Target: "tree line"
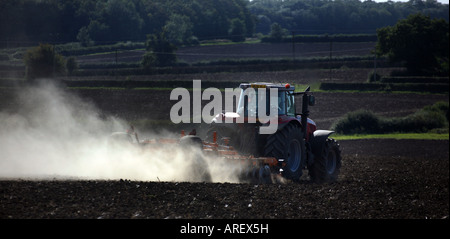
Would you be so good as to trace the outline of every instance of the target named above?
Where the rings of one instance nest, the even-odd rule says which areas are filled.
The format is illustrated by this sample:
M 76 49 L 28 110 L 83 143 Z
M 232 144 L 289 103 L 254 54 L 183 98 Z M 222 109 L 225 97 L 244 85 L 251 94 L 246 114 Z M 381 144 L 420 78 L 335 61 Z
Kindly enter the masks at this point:
M 256 18 L 255 31 L 266 35 L 270 33 L 272 24 L 277 24 L 287 31 L 289 35 L 293 31 L 295 35 L 318 34 L 375 34 L 377 28 L 395 25 L 397 21 L 403 19 L 412 14 L 421 13 L 432 18 L 442 18 L 449 21 L 449 5 L 440 3 L 435 0 L 411 0 L 407 2 L 396 2 L 390 1 L 377 3 L 371 0 L 359 1 L 361 0 L 254 0 L 249 3 L 248 7 L 250 11 Z
M 399 21 L 393 26 L 382 27 L 377 30 L 377 43 L 375 48 L 375 52 L 378 57 L 387 56 L 390 61 L 403 64 L 406 68 L 405 75 L 411 75 L 448 76 L 449 72 L 449 23 L 443 19 L 434 19 L 419 13 L 413 14 Z M 40 44 L 39 47 L 29 49 L 25 55 L 24 60 L 27 71 L 26 75 L 28 79 L 32 79 L 42 77 L 59 75 L 67 73 L 71 74 L 76 70 L 77 65 L 73 57 L 69 58 L 67 61 L 55 51 L 54 47 L 48 44 Z M 158 67 L 166 67 L 175 66 L 177 62 L 176 51 L 177 47 L 167 39 L 165 30 L 155 34 L 148 34 L 146 44 L 146 52 L 141 62 L 144 72 L 151 72 Z M 345 37 L 337 35 L 331 37 Z
M 14 45 L 35 45 L 39 42 L 47 42 L 52 44 L 70 42 L 80 42 L 84 45 L 107 44 L 122 41 L 146 41 L 146 34 L 156 34 L 164 29 L 174 44 L 192 44 L 199 40 L 214 38 L 228 38 L 233 31 L 233 22 L 237 22 L 243 26 L 241 34 L 248 36 L 252 36 L 255 22 L 254 18 L 247 8 L 248 1 L 243 0 L 152 0 L 19 0 L 1 0 L 0 5 L 0 39 L 2 47 Z
M 432 18 L 442 18 L 448 21 L 449 15 L 449 5 L 439 3 L 435 0 L 411 0 L 407 2 L 391 2 L 377 3 L 370 0 L 362 2 L 357 0 L 212 0 L 65 0 L 1 0 L 0 5 L 0 47 L 35 45 L 40 42 L 56 43 L 79 42 L 86 46 L 107 44 L 123 41 L 145 41 L 148 34 L 158 34 L 163 31 L 171 43 L 178 46 L 196 44 L 201 40 L 218 39 L 229 39 L 238 42 L 257 33 L 270 34 L 272 24 L 277 24 L 286 32 L 293 31 L 297 34 L 313 34 L 362 33 L 375 34 L 377 28 L 392 25 L 411 14 L 419 12 Z

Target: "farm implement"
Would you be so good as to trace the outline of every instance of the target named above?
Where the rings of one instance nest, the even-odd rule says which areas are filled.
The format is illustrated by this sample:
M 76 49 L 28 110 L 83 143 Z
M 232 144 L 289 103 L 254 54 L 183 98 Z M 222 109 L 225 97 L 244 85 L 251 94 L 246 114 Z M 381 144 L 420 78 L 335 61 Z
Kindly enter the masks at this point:
M 341 153 L 339 145 L 335 140 L 329 137 L 334 131 L 318 130 L 314 121 L 308 117 L 309 113 L 308 107 L 315 105 L 315 97 L 311 95 L 309 86 L 305 91 L 295 93 L 295 87 L 288 84 L 258 83 L 241 83 L 239 101 L 236 112 L 225 112 L 216 115 L 209 126 L 205 139 L 201 139 L 193 129 L 187 136 L 183 130 L 179 138 L 158 139 L 139 141 L 133 127 L 126 133 L 116 133 L 113 137 L 130 139 L 134 135 L 138 143 L 144 146 L 172 145 L 183 149 L 190 150 L 194 147 L 202 154 L 193 166 L 192 173 L 199 181 L 212 181 L 207 164 L 202 156 L 211 156 L 223 158 L 231 164 L 239 165 L 241 179 L 256 183 L 271 183 L 280 179 L 286 179 L 296 182 L 300 181 L 304 169 L 308 170 L 310 179 L 316 183 L 328 182 L 337 180 L 341 165 Z M 263 130 L 268 128 L 272 123 L 275 128 L 272 133 L 263 133 Z M 295 103 L 299 95 L 302 107 L 299 113 Z M 260 121 L 262 114 L 272 116 L 270 121 Z M 272 112 L 277 112 L 273 119 Z

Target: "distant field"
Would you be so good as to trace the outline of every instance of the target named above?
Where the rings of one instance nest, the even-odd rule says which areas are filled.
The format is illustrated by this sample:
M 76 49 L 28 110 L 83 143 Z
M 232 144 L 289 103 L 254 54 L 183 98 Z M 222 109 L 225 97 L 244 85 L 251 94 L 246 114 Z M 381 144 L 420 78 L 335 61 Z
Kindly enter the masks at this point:
M 448 95 L 427 94 L 429 95 L 411 94 L 379 93 L 350 93 L 328 92 L 313 92 L 316 99 L 316 105 L 310 108 L 310 116 L 316 123 L 319 129 L 329 129 L 334 122 L 349 112 L 361 109 L 369 109 L 378 115 L 386 117 L 402 117 L 413 113 L 427 105 L 431 105 L 438 101 L 449 101 Z M 170 101 L 170 94 L 171 90 L 119 90 L 96 88 L 91 89 L 75 89 L 69 90 L 91 103 L 106 115 L 113 115 L 124 119 L 128 121 L 146 120 L 159 121 L 170 121 L 170 109 L 177 101 Z M 0 110 L 9 112 L 17 109 L 17 104 L 15 96 L 18 89 L 0 88 Z M 204 106 L 207 101 L 201 102 Z
M 330 56 L 330 43 L 301 43 L 295 44 L 294 49 L 291 43 L 285 43 L 271 44 L 259 43 L 257 44 L 246 44 L 220 45 L 182 48 L 177 51 L 177 55 L 180 60 L 190 63 L 202 61 L 209 61 L 227 58 L 235 59 L 238 58 L 288 58 L 290 59 L 295 58 L 327 57 Z M 345 56 L 361 56 L 370 55 L 375 46 L 375 42 L 359 42 L 355 43 L 335 43 L 331 45 L 332 57 Z
M 295 44 L 294 50 L 291 43 L 268 44 L 264 43 L 244 44 L 216 45 L 185 47 L 178 49 L 177 54 L 178 60 L 191 64 L 202 61 L 211 61 L 223 59 L 253 59 L 287 58 L 292 59 L 293 57 L 298 58 L 325 57 L 330 56 L 330 43 L 301 43 Z M 128 63 L 141 61 L 142 57 L 145 53 L 145 49 L 137 49 L 139 50 L 122 51 L 114 52 L 98 54 L 93 54 L 78 56 L 77 60 L 79 64 L 108 63 L 120 62 L 124 62 Z M 360 56 L 371 55 L 376 42 L 358 42 L 356 43 L 333 43 L 331 47 L 331 52 L 333 57 L 344 56 Z
M 332 44 L 328 43 L 298 43 L 293 46 L 291 43 L 250 43 L 206 45 L 179 48 L 176 53 L 180 65 L 187 66 L 194 64 L 204 64 L 194 69 L 186 69 L 186 67 L 172 67 L 168 69 L 158 69 L 150 74 L 168 74 L 175 73 L 179 74 L 205 72 L 212 73 L 217 72 L 274 71 L 312 68 L 319 69 L 338 68 L 344 66 L 352 68 L 369 67 L 373 66 L 372 59 L 375 42 L 337 42 Z M 145 52 L 142 45 L 136 44 L 134 48 L 127 49 L 110 46 L 99 47 L 98 51 L 81 49 L 76 51 L 63 51 L 59 52 L 67 57 L 74 55 L 81 71 L 77 74 L 81 76 L 104 75 L 142 75 L 140 63 Z M 25 67 L 22 60 L 26 50 L 25 48 L 5 50 L 5 59 L 9 58 L 9 61 L 0 61 L 0 78 L 23 78 L 25 74 Z M 381 68 L 389 66 L 386 62 L 379 60 L 377 65 Z M 328 62 L 330 54 L 333 60 L 332 65 Z M 290 63 L 294 58 L 298 62 L 294 65 Z M 253 61 L 260 65 L 255 66 Z M 209 65 L 212 61 L 213 67 Z M 352 62 L 343 62 L 348 60 Z

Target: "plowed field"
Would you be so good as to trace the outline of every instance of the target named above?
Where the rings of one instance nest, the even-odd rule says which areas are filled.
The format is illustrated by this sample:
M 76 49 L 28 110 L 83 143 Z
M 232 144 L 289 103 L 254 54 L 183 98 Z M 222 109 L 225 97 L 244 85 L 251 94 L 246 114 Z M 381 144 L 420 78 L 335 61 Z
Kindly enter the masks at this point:
M 313 184 L 308 181 L 304 172 L 305 180 L 298 184 L 294 183 L 262 185 L 223 183 L 159 182 L 151 181 L 105 180 L 34 180 L 3 178 L 0 182 L 0 218 L 184 218 L 246 218 L 289 218 L 389 218 L 423 219 L 428 218 L 449 218 L 449 141 L 395 140 L 351 140 L 340 142 L 343 155 L 343 163 L 339 180 L 331 184 Z M 437 95 L 388 94 L 337 93 L 316 93 L 317 105 L 311 109 L 311 117 L 317 121 L 319 128 L 327 129 L 334 120 L 347 112 L 361 108 L 369 108 L 377 113 L 389 116 L 398 116 L 407 114 L 439 100 L 448 100 L 448 96 Z M 147 118 L 154 119 L 166 119 L 172 103 L 168 99 L 169 91 L 159 90 L 118 90 L 76 90 L 78 95 L 97 106 L 104 114 L 133 119 Z M 3 111 L 14 112 L 19 106 L 15 100 L 13 90 L 1 89 L 1 103 Z

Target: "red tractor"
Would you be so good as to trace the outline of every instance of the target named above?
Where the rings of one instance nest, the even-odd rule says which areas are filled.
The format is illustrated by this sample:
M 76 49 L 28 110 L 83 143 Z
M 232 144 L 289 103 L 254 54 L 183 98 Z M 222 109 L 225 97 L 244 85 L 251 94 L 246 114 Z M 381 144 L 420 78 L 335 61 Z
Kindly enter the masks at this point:
M 267 158 L 275 158 L 277 163 L 261 163 L 257 166 L 259 170 L 257 174 L 260 182 L 272 182 L 269 173 L 276 173 L 287 179 L 299 182 L 303 169 L 308 169 L 311 180 L 318 182 L 336 181 L 341 167 L 341 153 L 338 142 L 329 137 L 334 131 L 322 130 L 317 130 L 315 122 L 308 118 L 309 114 L 308 107 L 315 105 L 315 98 L 310 93 L 310 86 L 303 92 L 295 92 L 295 87 L 288 84 L 258 83 L 240 83 L 241 93 L 236 112 L 227 112 L 219 114 L 213 119 L 208 130 L 206 141 L 211 142 L 216 140 L 218 144 L 229 144 L 241 155 L 264 159 L 260 162 L 267 162 Z M 276 107 L 278 115 L 276 132 L 272 134 L 261 134 L 261 128 L 269 126 L 256 119 L 259 115 L 258 109 L 265 108 L 267 116 L 272 107 Z M 258 92 L 264 88 L 266 92 L 266 107 L 260 107 L 264 102 L 258 101 Z M 301 96 L 302 100 L 301 113 L 298 113 L 295 103 L 295 96 Z M 270 88 L 276 88 L 277 96 L 270 96 Z M 245 90 L 253 88 L 250 94 Z M 274 104 L 270 99 L 277 99 Z M 248 106 L 253 103 L 253 107 Z M 239 120 L 240 116 L 244 118 Z
M 125 133 L 114 133 L 111 137 L 112 142 L 133 142 L 133 135 L 137 144 L 149 150 L 169 144 L 184 150 L 190 150 L 194 147 L 200 149 L 203 155 L 212 155 L 221 157 L 243 166 L 240 174 L 243 178 L 258 183 L 271 183 L 277 177 L 282 177 L 296 182 L 300 181 L 304 169 L 308 169 L 310 177 L 315 182 L 328 182 L 337 180 L 341 165 L 341 153 L 338 142 L 329 137 L 334 131 L 322 130 L 317 130 L 314 121 L 308 118 L 309 114 L 308 107 L 314 105 L 316 99 L 309 92 L 309 87 L 303 92 L 295 92 L 295 87 L 288 84 L 256 83 L 241 83 L 240 87 L 241 91 L 236 112 L 226 112 L 216 115 L 211 122 L 205 140 L 197 136 L 194 129 L 188 136 L 182 130 L 180 139 L 160 138 L 140 141 L 133 127 Z M 206 162 L 200 154 L 189 169 L 195 181 L 213 181 Z M 295 96 L 302 96 L 302 106 L 301 113 L 298 113 L 295 103 Z M 275 122 L 275 129 L 271 134 L 263 133 L 264 128 Z M 259 120 L 262 116 L 261 112 L 268 116 L 273 115 L 272 121 Z M 265 96 L 259 98 L 258 94 Z

